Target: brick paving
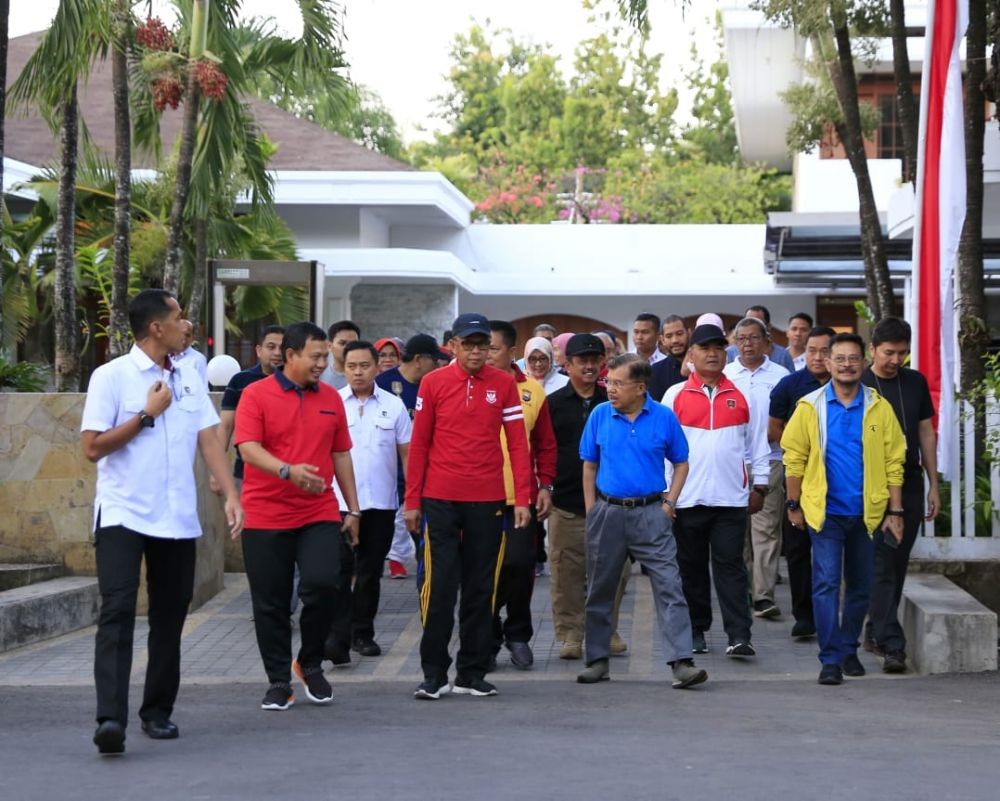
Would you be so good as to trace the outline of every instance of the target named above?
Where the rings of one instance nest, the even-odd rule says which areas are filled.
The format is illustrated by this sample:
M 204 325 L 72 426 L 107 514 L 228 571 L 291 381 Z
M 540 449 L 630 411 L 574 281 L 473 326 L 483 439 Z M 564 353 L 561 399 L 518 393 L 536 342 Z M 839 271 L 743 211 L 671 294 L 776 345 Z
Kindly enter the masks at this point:
M 188 617 L 182 641 L 182 684 L 264 683 L 265 679 L 255 641 L 249 593 L 245 574 L 228 574 L 224 591 Z M 815 680 L 819 668 L 816 641 L 792 641 L 789 635 L 793 620 L 789 614 L 775 621 L 754 619 L 753 641 L 758 654 L 755 659 L 739 660 L 724 656 L 726 642 L 717 608 L 712 630 L 707 633 L 710 653 L 697 657 L 697 663 L 708 670 L 712 681 Z M 376 624 L 376 638 L 384 650 L 382 657 L 364 658 L 352 653 L 351 665 L 327 671 L 333 682 L 420 681 L 419 652 L 420 627 L 415 581 L 412 575 L 405 580 L 383 579 L 380 609 Z M 44 685 L 91 686 L 94 626 L 48 641 L 0 654 L 0 686 Z M 611 660 L 614 680 L 668 680 L 669 670 L 664 663 L 648 579 L 636 568 L 621 608 L 620 633 L 630 645 L 628 655 Z M 498 670 L 490 675 L 491 680 L 573 681 L 583 662 L 558 659 L 559 643 L 555 641 L 550 608 L 549 578 L 537 578 L 533 604 L 536 631 L 532 644 L 536 665 L 527 672 L 510 666 L 505 649 L 498 658 Z M 145 669 L 146 619 L 137 619 L 133 677 L 140 681 Z M 860 655 L 872 678 L 883 678 L 876 660 L 866 653 Z M 787 585 L 779 585 L 776 602 L 783 611 L 791 609 Z

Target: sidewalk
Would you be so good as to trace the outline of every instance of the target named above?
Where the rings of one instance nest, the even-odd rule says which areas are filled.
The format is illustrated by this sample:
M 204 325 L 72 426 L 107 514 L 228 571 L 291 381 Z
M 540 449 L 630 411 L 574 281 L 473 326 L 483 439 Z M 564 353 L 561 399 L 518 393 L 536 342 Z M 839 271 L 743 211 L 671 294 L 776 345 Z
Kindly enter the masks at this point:
M 186 685 L 229 683 L 266 683 L 254 635 L 249 592 L 245 574 L 228 574 L 224 591 L 188 618 L 183 636 L 182 683 Z M 708 638 L 710 653 L 696 657 L 697 663 L 707 669 L 713 682 L 773 681 L 777 679 L 815 681 L 819 669 L 816 640 L 794 641 L 789 637 L 792 623 L 787 585 L 778 585 L 776 603 L 787 615 L 775 621 L 754 619 L 753 640 L 758 656 L 752 659 L 731 659 L 724 655 L 726 641 L 717 610 Z M 412 573 L 405 581 L 383 578 L 380 609 L 376 622 L 376 638 L 384 650 L 382 657 L 364 658 L 352 653 L 352 665 L 327 671 L 334 683 L 393 681 L 420 682 L 419 643 L 421 632 L 415 579 Z M 92 686 L 93 626 L 65 636 L 0 655 L 0 686 Z M 611 662 L 614 681 L 667 681 L 669 677 L 656 624 L 649 581 L 636 567 L 621 608 L 620 633 L 629 644 L 628 654 Z M 489 677 L 498 684 L 512 680 L 573 682 L 584 662 L 560 660 L 551 619 L 549 580 L 547 576 L 536 580 L 533 605 L 536 632 L 532 644 L 536 663 L 530 671 L 516 670 L 508 661 L 506 649 L 498 657 L 498 670 Z M 133 676 L 140 682 L 145 670 L 146 619 L 137 619 Z M 897 681 L 906 677 L 884 677 L 875 658 L 861 651 L 860 656 L 871 678 Z

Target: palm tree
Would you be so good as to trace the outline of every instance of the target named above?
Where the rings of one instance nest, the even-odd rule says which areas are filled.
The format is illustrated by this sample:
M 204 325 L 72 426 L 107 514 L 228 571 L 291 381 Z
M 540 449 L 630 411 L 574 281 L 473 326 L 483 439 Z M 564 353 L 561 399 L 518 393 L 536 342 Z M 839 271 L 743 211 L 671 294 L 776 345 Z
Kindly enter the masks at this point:
M 9 11 L 9 0 L 0 0 L 0 244 L 4 238 L 3 185 L 4 130 L 6 104 L 7 62 Z M 0 310 L 3 308 L 3 284 L 2 277 L 0 277 Z M 1 310 L 0 313 L 0 328 L 2 328 L 4 318 Z M 0 354 L 2 354 L 3 340 L 0 338 Z
M 131 194 L 131 131 L 127 53 L 133 28 L 130 0 L 115 0 L 112 16 L 112 79 L 114 104 L 115 156 L 115 195 L 114 262 L 110 316 L 108 327 L 108 348 L 111 358 L 121 355 L 126 351 L 129 339 L 127 312 L 130 262 Z

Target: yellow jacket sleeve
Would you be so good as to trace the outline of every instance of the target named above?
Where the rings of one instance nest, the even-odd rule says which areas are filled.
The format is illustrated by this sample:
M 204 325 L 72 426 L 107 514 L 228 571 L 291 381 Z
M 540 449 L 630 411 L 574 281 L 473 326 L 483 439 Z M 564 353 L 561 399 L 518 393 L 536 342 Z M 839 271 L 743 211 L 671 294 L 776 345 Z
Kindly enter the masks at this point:
M 903 482 L 906 451 L 906 443 L 904 435 L 894 411 L 889 403 L 885 402 L 883 412 L 884 451 L 886 462 L 885 467 L 888 486 L 902 486 Z
M 783 450 L 783 461 L 787 475 L 800 478 L 804 476 L 809 454 L 811 447 L 809 429 L 814 413 L 809 404 L 798 404 L 795 409 L 783 433 L 780 444 Z

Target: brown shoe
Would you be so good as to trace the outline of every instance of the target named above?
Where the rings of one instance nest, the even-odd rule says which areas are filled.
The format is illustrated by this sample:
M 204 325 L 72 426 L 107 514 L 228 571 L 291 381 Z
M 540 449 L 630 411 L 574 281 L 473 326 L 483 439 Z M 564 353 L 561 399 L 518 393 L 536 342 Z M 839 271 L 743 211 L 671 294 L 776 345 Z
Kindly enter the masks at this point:
M 579 642 L 569 641 L 565 641 L 562 646 L 558 657 L 565 660 L 577 660 L 582 658 L 582 644 Z
M 616 631 L 612 636 L 610 647 L 611 654 L 615 656 L 620 656 L 624 654 L 628 651 L 628 644 L 621 638 Z

